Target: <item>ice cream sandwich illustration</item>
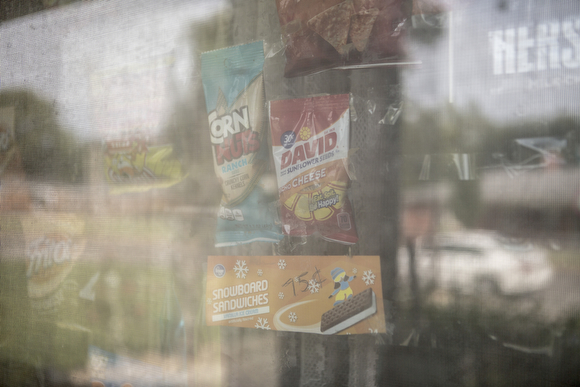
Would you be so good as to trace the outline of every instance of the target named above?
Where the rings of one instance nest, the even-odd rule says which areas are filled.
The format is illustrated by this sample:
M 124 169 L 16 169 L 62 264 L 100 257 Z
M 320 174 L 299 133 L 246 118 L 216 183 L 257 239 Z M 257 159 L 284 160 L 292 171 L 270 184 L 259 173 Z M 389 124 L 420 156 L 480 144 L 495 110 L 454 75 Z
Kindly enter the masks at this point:
M 335 306 L 331 309 L 323 314 L 321 318 L 321 333 L 326 334 L 334 334 L 346 329 L 376 313 L 377 309 L 376 297 L 371 287 L 367 289 L 343 302 Z

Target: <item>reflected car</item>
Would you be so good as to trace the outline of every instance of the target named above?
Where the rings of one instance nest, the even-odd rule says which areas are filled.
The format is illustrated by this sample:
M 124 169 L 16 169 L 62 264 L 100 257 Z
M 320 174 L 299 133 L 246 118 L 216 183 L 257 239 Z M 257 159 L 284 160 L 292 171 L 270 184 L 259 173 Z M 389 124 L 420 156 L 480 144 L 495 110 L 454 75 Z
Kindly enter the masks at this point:
M 488 231 L 462 231 L 460 232 L 441 233 L 428 237 L 417 238 L 415 248 L 415 257 L 417 277 L 422 286 L 430 284 L 440 288 L 459 291 L 463 293 L 474 294 L 479 292 L 509 295 L 527 294 L 545 289 L 553 278 L 553 271 L 545 250 L 527 241 L 516 241 Z M 403 280 L 409 279 L 409 248 L 403 247 L 398 252 L 399 273 Z

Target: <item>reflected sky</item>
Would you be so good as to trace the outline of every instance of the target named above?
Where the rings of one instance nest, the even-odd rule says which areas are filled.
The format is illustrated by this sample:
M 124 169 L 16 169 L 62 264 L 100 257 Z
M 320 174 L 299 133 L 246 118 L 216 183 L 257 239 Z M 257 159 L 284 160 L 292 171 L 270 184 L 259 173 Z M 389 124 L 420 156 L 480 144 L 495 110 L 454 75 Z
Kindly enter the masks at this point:
M 106 137 L 107 133 L 137 128 L 146 129 L 154 134 L 170 119 L 168 106 L 192 92 L 194 80 L 198 71 L 193 65 L 197 55 L 191 35 L 193 27 L 226 9 L 227 1 L 183 1 L 167 0 L 154 2 L 131 1 L 117 2 L 114 7 L 108 2 L 82 2 L 12 20 L 1 25 L 0 34 L 3 42 L 0 46 L 0 84 L 2 89 L 25 88 L 52 102 L 61 124 L 85 139 Z
M 109 2 L 82 2 L 5 22 L 0 28 L 3 43 L 0 47 L 0 84 L 3 89 L 24 87 L 53 102 L 62 124 L 85 138 L 97 138 L 111 130 L 139 126 L 154 131 L 170 119 L 168 107 L 190 95 L 196 86 L 194 79 L 199 75 L 194 63 L 197 54 L 191 38 L 192 27 L 227 9 L 229 2 L 200 0 L 193 1 L 165 0 L 160 2 L 123 1 L 111 7 Z M 446 15 L 436 20 L 444 28 L 425 32 L 436 37 L 429 39 L 416 39 L 417 32 L 407 40 L 408 59 L 421 61 L 422 65 L 407 67 L 403 72 L 406 98 L 425 108 L 441 108 L 450 102 L 460 109 L 475 106 L 496 123 L 505 124 L 530 119 L 549 120 L 554 115 L 577 115 L 576 103 L 580 97 L 580 7 L 574 2 L 561 1 L 548 4 L 535 0 L 511 0 L 504 3 L 488 0 L 454 5 Z M 419 32 L 433 22 L 415 15 L 414 26 Z M 128 111 L 134 112 L 133 118 L 127 116 Z

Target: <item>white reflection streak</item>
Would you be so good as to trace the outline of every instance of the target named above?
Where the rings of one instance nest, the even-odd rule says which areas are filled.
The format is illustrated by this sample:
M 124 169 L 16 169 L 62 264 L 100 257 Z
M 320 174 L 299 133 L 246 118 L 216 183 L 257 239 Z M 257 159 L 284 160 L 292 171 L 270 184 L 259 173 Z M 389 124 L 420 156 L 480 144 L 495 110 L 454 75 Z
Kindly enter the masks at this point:
M 449 103 L 453 105 L 453 86 L 454 88 L 453 82 L 454 62 L 453 39 L 453 12 L 449 10 L 449 19 L 448 23 L 449 27 Z

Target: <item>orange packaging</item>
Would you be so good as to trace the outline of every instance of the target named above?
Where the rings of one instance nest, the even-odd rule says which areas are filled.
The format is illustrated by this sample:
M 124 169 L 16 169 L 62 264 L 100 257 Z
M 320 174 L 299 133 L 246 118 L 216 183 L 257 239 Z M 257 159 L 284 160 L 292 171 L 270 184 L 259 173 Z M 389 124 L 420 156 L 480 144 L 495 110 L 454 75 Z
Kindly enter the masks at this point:
M 206 325 L 216 325 L 331 335 L 338 334 L 386 333 L 379 256 L 209 256 L 208 261 L 206 315 Z

